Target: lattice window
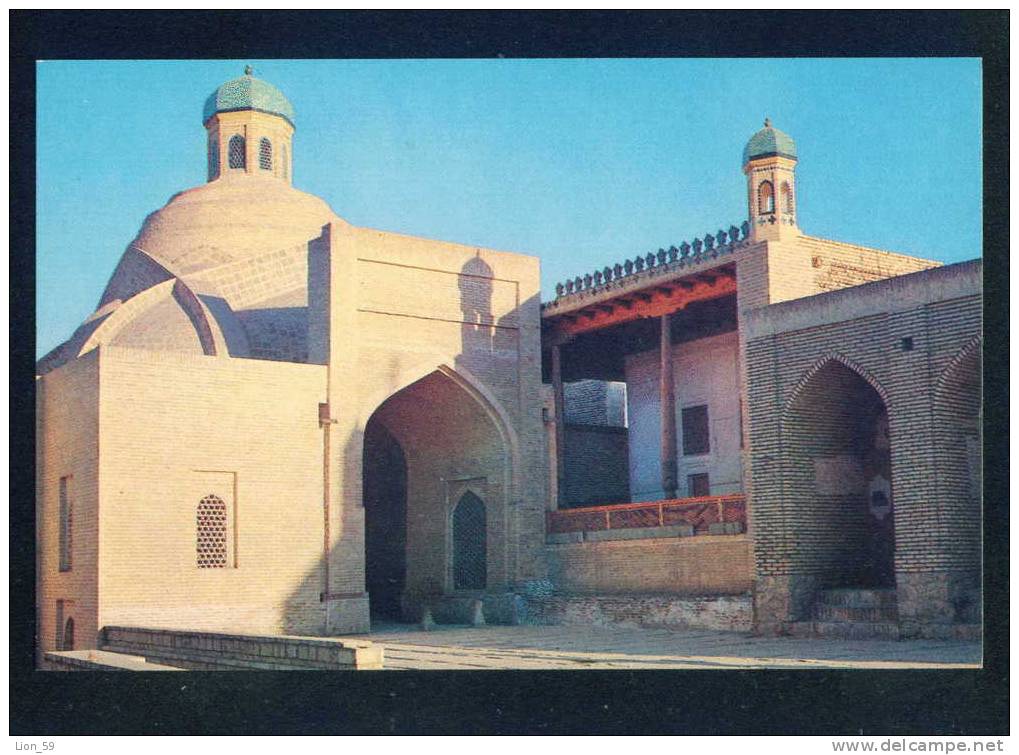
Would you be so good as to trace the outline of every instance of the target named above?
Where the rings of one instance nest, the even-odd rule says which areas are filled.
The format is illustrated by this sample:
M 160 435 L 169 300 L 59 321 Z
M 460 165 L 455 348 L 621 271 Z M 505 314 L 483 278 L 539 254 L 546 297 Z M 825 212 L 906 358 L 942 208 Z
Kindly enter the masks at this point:
M 61 477 L 59 483 L 59 570 L 63 572 L 72 570 L 72 537 L 73 513 L 70 489 L 70 477 Z
M 273 168 L 273 153 L 271 141 L 267 138 L 263 138 L 260 140 L 259 151 L 259 164 L 261 169 L 271 171 Z
M 74 622 L 73 618 L 68 618 L 63 629 L 63 633 L 62 650 L 74 650 Z
M 227 507 L 224 501 L 216 495 L 206 495 L 199 503 L 197 509 L 196 533 L 197 551 L 197 564 L 199 568 L 227 568 Z
M 282 176 L 285 180 L 289 178 L 288 153 L 286 145 L 281 145 L 281 157 L 280 155 Z
M 217 178 L 219 174 L 219 143 L 217 138 L 210 136 L 208 147 L 208 169 L 209 181 Z
M 485 505 L 474 493 L 467 492 L 461 498 L 454 510 L 452 519 L 453 539 L 453 565 L 454 587 L 458 589 L 485 589 L 487 582 L 487 538 Z
M 774 213 L 775 209 L 775 201 L 773 185 L 770 181 L 764 181 L 759 185 L 758 195 L 759 213 L 762 214 Z
M 230 169 L 244 169 L 246 166 L 246 149 L 244 136 L 236 135 L 230 138 L 228 146 L 228 163 Z

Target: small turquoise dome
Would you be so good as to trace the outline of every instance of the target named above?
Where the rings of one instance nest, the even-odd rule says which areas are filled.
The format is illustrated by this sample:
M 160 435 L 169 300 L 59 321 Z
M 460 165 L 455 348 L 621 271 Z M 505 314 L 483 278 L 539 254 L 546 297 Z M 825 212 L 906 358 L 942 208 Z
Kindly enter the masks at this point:
M 771 126 L 770 119 L 765 119 L 764 128 L 760 130 L 751 137 L 743 151 L 743 164 L 746 165 L 749 160 L 757 158 L 777 155 L 794 159 L 797 158 L 795 143 L 791 137 L 783 132 Z
M 270 84 L 251 75 L 252 71 L 250 66 L 245 69 L 245 75 L 222 84 L 206 100 L 203 113 L 203 124 L 216 113 L 248 110 L 260 111 L 282 117 L 294 126 L 294 109 L 288 99 L 276 88 Z

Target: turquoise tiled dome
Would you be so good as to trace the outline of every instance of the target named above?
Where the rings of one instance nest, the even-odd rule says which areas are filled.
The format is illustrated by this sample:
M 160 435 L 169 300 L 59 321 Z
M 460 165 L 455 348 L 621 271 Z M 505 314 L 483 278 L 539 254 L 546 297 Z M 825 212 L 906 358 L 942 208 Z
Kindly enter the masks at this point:
M 244 76 L 224 83 L 206 99 L 203 115 L 203 124 L 216 113 L 246 110 L 254 110 L 284 117 L 292 126 L 294 122 L 294 110 L 292 104 L 277 88 L 266 82 L 252 76 L 250 66 Z
M 753 135 L 748 142 L 743 152 L 743 162 L 744 166 L 749 160 L 756 158 L 777 155 L 797 159 L 795 143 L 792 138 L 783 132 L 771 126 L 770 120 L 766 119 L 764 128 Z

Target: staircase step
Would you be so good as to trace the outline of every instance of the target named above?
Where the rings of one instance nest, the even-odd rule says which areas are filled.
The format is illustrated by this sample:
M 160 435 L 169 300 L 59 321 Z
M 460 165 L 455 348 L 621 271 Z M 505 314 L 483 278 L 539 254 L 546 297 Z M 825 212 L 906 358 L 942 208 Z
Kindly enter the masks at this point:
M 843 605 L 835 605 L 819 603 L 814 606 L 813 618 L 817 621 L 828 622 L 896 622 L 898 618 L 896 606 L 868 607 L 859 607 Z
M 853 608 L 894 608 L 896 604 L 896 593 L 894 589 L 856 589 L 840 588 L 819 591 L 818 603 L 823 605 Z

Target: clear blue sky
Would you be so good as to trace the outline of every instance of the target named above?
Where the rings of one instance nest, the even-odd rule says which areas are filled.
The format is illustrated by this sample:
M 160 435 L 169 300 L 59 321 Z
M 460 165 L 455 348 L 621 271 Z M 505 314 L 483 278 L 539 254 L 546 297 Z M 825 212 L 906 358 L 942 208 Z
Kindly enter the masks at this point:
M 200 121 L 204 100 L 221 82 L 241 75 L 245 63 L 284 92 L 297 109 L 293 159 L 295 187 L 323 197 L 337 214 L 354 224 L 540 256 L 545 299 L 557 281 L 745 220 L 745 186 L 740 164 L 742 147 L 768 115 L 798 146 L 798 212 L 801 228 L 813 235 L 955 262 L 981 255 L 981 69 L 977 59 L 623 60 L 349 61 L 209 61 L 41 62 L 38 67 L 37 315 L 39 356 L 60 343 L 92 312 L 120 256 L 148 213 L 162 206 L 173 193 L 205 181 L 205 133 Z

